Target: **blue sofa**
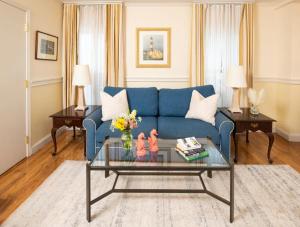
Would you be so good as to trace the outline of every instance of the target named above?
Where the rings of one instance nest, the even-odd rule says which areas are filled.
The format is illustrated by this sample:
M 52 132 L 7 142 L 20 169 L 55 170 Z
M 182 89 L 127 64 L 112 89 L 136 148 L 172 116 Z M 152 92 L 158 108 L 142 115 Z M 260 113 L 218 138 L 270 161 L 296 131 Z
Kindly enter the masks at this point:
M 130 110 L 137 109 L 138 115 L 142 117 L 142 121 L 137 128 L 133 130 L 133 135 L 135 139 L 140 132 L 144 132 L 147 137 L 153 128 L 158 130 L 159 138 L 168 139 L 189 137 L 194 136 L 199 138 L 204 137 L 210 137 L 214 143 L 218 146 L 228 160 L 230 159 L 230 136 L 234 126 L 233 122 L 220 112 L 216 112 L 216 119 L 215 126 L 203 121 L 194 119 L 186 119 L 185 116 L 189 108 L 190 101 L 193 90 L 197 90 L 205 97 L 215 94 L 214 88 L 210 85 L 179 89 L 158 89 L 154 87 L 148 88 L 126 88 L 127 95 Z M 102 118 L 101 107 L 83 121 L 83 125 L 86 130 L 86 141 L 87 159 L 91 160 L 97 150 L 101 148 L 104 141 L 107 136 L 112 137 L 120 137 L 120 132 L 116 129 L 114 133 L 110 129 L 111 121 L 102 122 L 101 119 Z M 105 87 L 104 91 L 113 96 L 125 88 L 112 87 Z

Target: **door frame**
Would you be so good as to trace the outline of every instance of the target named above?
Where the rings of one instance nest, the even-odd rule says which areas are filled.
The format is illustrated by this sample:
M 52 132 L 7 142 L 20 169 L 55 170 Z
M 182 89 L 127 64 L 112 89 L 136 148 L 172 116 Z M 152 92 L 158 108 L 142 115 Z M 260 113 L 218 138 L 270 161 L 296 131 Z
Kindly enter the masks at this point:
M 26 60 L 25 58 L 26 66 L 25 79 L 24 83 L 26 95 L 25 100 L 25 112 L 26 134 L 29 138 L 28 144 L 26 138 L 24 138 L 24 142 L 26 145 L 26 157 L 28 157 L 32 154 L 31 139 L 31 93 L 30 72 L 30 64 L 31 60 L 30 55 L 31 51 L 30 50 L 30 40 L 31 42 L 30 34 L 31 30 L 30 21 L 30 10 L 24 6 L 11 0 L 0 0 L 0 2 L 4 2 L 3 3 L 18 9 L 24 12 L 25 13 L 25 17 L 24 32 L 26 33 L 25 37 L 26 41 L 25 47 L 26 55 Z

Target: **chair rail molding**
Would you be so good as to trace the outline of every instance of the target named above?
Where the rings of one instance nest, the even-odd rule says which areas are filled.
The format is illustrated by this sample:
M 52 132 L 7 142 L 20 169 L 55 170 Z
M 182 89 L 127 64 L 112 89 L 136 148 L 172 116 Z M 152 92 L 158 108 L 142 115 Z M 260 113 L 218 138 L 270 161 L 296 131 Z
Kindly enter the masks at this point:
M 51 84 L 62 83 L 63 81 L 63 77 L 46 77 L 44 78 L 36 79 L 31 81 L 31 87 L 42 86 Z
M 257 75 L 253 77 L 254 82 L 271 82 L 276 83 L 293 84 L 300 85 L 300 76 L 287 77 L 281 76 L 259 76 Z

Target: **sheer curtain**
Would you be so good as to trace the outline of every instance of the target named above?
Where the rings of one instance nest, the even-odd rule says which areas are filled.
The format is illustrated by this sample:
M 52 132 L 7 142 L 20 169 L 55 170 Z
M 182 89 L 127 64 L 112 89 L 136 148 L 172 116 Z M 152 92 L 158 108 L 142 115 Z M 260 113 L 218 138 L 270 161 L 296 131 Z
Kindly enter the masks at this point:
M 102 90 L 104 82 L 106 72 L 105 71 L 105 51 L 106 21 L 106 10 L 104 5 L 86 5 L 80 6 L 79 15 L 79 31 L 78 60 L 79 64 L 88 64 L 90 68 L 91 78 L 91 85 L 86 87 L 85 88 L 86 103 L 89 105 L 96 104 L 101 104 L 100 97 L 100 91 Z
M 204 38 L 205 54 L 205 84 L 211 84 L 214 86 L 216 93 L 220 94 L 218 106 L 230 106 L 232 95 L 232 89 L 226 86 L 226 75 L 228 68 L 232 65 L 239 65 L 239 35 L 242 10 L 242 5 L 236 4 L 209 4 L 206 9 L 205 32 Z

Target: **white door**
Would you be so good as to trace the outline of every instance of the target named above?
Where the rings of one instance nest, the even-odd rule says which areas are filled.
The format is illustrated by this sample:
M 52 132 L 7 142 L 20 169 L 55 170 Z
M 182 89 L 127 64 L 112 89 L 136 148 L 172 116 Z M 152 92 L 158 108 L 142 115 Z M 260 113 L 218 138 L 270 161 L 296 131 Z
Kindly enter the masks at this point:
M 26 156 L 26 146 L 25 142 L 26 130 L 26 90 L 25 86 L 26 72 L 26 32 L 23 30 L 26 22 L 26 12 L 23 11 L 0 0 L 0 174 L 7 170 Z

